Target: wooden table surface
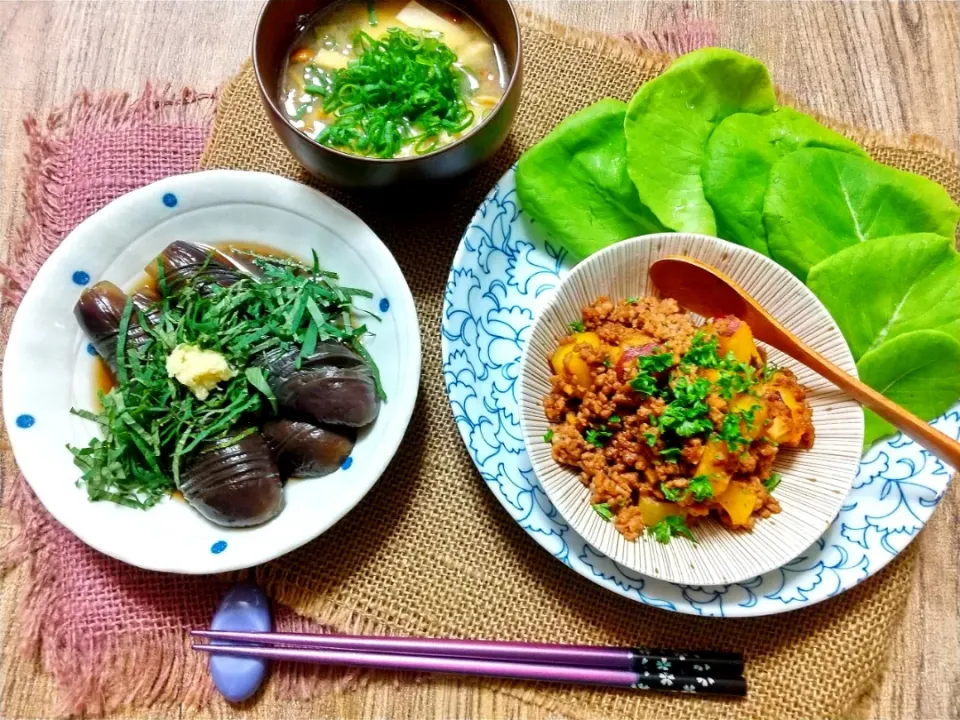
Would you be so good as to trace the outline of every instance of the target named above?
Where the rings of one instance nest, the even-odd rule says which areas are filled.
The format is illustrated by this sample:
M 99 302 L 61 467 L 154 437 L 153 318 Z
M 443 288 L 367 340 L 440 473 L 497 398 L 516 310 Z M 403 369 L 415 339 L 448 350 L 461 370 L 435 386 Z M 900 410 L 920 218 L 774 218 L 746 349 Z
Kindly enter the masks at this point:
M 660 0 L 528 0 L 522 4 L 571 25 L 610 32 L 657 29 L 676 20 L 686 10 L 691 18 L 714 22 L 722 45 L 751 54 L 767 62 L 777 83 L 812 108 L 852 123 L 895 133 L 920 133 L 934 136 L 955 151 L 960 151 L 960 3 L 934 0 L 913 3 L 792 1 L 786 2 L 668 2 Z M 210 90 L 233 72 L 248 53 L 249 40 L 260 2 L 184 0 L 68 1 L 6 0 L 0 4 L 0 258 L 5 256 L 6 240 L 22 217 L 21 172 L 26 144 L 20 121 L 27 113 L 45 114 L 82 88 L 139 90 L 147 79 Z M 960 578 L 958 574 L 960 491 L 955 485 L 918 540 L 922 547 L 921 568 L 902 629 L 891 641 L 891 666 L 877 694 L 866 701 L 865 714 L 873 718 L 960 718 Z M 450 711 L 459 715 L 467 710 L 453 706 Z

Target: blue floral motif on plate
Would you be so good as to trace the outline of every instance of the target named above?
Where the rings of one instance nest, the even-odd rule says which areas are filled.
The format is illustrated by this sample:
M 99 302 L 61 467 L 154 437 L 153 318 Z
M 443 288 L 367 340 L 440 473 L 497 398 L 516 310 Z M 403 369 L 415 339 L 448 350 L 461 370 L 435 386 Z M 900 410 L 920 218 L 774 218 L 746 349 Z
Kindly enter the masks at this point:
M 768 615 L 808 606 L 839 594 L 879 571 L 915 537 L 945 493 L 952 471 L 913 442 L 899 434 L 872 447 L 863 458 L 851 492 L 838 517 L 823 536 L 803 554 L 777 570 L 743 583 L 712 587 L 679 586 L 628 571 L 598 553 L 567 525 L 544 493 L 533 472 L 521 439 L 516 388 L 522 350 L 536 311 L 573 265 L 565 252 L 544 241 L 518 203 L 512 168 L 488 194 L 466 231 L 453 262 L 446 289 L 442 317 L 443 371 L 454 419 L 482 479 L 515 520 L 554 557 L 596 583 L 644 604 L 684 613 L 728 617 Z M 960 403 L 933 423 L 941 431 L 960 439 Z

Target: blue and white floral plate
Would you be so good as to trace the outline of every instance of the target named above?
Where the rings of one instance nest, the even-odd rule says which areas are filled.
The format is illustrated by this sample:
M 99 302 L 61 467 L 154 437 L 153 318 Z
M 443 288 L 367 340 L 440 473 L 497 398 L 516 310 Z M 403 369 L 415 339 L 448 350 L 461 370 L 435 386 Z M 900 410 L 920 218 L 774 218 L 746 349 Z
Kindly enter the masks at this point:
M 872 447 L 864 456 L 851 491 L 835 521 L 815 544 L 785 566 L 744 582 L 718 586 L 689 586 L 672 584 L 626 570 L 595 550 L 565 522 L 547 497 L 534 474 L 521 435 L 517 391 L 521 354 L 536 313 L 573 265 L 564 252 L 545 242 L 523 213 L 516 196 L 513 169 L 500 180 L 481 205 L 465 233 L 455 257 L 446 290 L 442 319 L 444 376 L 455 420 L 468 450 L 486 484 L 520 526 L 557 559 L 594 582 L 638 602 L 674 611 L 709 616 L 738 617 L 767 615 L 801 608 L 840 594 L 880 570 L 916 536 L 943 495 L 952 475 L 951 469 L 901 434 Z M 941 431 L 960 439 L 960 403 L 932 424 Z
M 409 424 L 416 398 L 421 365 L 419 326 L 411 292 L 390 251 L 354 213 L 307 186 L 271 174 L 218 170 L 167 178 L 118 198 L 79 225 L 58 247 L 42 267 L 20 305 L 12 327 L 3 365 L 3 412 L 16 460 L 28 483 L 51 514 L 84 542 L 108 555 L 142 568 L 183 573 L 213 573 L 249 567 L 278 557 L 317 537 L 352 509 L 373 486 L 396 451 Z M 84 447 L 98 430 L 93 423 L 70 415 L 71 407 L 94 409 L 93 351 L 73 316 L 73 307 L 85 286 L 106 279 L 126 288 L 142 274 L 142 269 L 175 239 L 202 243 L 245 242 L 263 244 L 308 261 L 314 249 L 325 268 L 339 273 L 343 285 L 368 289 L 375 297 L 357 304 L 382 316 L 365 345 L 379 365 L 387 398 L 376 421 L 360 436 L 352 454 L 337 472 L 321 478 L 286 484 L 284 510 L 270 522 L 251 528 L 224 528 L 210 523 L 182 501 L 168 499 L 145 511 L 105 502 L 90 503 L 84 489 L 74 486 L 79 474 L 66 445 Z

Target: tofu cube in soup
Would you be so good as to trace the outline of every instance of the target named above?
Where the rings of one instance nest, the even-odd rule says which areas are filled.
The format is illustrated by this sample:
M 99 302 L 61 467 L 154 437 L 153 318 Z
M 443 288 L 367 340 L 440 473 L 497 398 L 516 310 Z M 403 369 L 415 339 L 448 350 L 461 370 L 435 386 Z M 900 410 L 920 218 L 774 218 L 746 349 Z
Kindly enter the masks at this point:
M 457 54 L 471 41 L 469 35 L 451 22 L 413 0 L 406 5 L 395 17 L 398 21 L 411 28 L 433 32 L 442 33 L 442 41 Z

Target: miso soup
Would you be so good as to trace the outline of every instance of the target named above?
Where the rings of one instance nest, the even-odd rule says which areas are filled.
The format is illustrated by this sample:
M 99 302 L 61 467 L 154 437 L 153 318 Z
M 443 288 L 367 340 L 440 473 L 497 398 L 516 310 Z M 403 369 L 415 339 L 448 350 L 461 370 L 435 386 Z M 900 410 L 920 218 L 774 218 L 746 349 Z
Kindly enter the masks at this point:
M 282 108 L 291 122 L 316 142 L 348 153 L 381 158 L 408 157 L 433 152 L 475 129 L 500 102 L 510 77 L 502 52 L 487 33 L 468 15 L 438 0 L 344 0 L 314 18 L 293 47 L 282 80 Z

